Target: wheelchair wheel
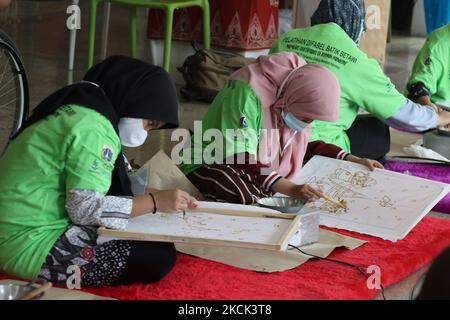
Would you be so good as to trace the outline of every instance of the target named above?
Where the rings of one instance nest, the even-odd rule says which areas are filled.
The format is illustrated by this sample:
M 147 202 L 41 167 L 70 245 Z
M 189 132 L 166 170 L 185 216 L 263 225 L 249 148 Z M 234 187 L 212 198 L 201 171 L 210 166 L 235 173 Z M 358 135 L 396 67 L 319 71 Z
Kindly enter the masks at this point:
M 4 32 L 0 31 L 0 155 L 2 154 L 10 139 L 20 128 L 28 115 L 29 105 L 29 99 L 28 84 L 25 70 L 18 51 L 13 42 Z

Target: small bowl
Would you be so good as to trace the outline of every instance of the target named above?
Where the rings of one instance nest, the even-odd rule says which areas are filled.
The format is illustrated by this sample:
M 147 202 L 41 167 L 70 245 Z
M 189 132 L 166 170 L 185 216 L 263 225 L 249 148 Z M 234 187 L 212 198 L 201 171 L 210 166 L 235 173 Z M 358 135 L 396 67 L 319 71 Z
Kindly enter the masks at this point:
M 24 295 L 29 293 L 35 289 L 35 287 L 30 285 L 10 284 L 4 284 L 0 285 L 0 300 L 15 300 L 19 299 L 24 296 Z M 43 298 L 44 292 L 39 295 L 32 300 Z
M 259 199 L 257 200 L 257 204 L 262 207 L 273 209 L 285 213 L 298 213 L 302 209 L 305 204 L 302 200 L 294 198 L 286 197 L 274 196 L 276 197 L 270 197 Z

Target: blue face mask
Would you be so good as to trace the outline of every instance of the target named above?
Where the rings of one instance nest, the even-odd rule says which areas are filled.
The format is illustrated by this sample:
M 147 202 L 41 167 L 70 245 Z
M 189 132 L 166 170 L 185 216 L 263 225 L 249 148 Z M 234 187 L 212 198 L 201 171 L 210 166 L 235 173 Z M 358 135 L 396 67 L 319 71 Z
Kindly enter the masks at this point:
M 284 110 L 282 110 L 281 115 L 283 119 L 285 124 L 291 129 L 297 132 L 300 132 L 306 128 L 309 124 L 296 118 L 291 112 L 285 113 Z

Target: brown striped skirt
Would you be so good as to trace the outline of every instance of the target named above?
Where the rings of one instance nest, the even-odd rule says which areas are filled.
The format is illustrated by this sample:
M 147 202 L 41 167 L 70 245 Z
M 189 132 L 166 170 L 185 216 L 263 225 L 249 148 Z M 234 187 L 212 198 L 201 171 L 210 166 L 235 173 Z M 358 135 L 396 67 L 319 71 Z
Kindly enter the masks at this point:
M 255 197 L 260 198 L 272 196 L 273 192 L 267 191 L 263 189 L 258 181 L 256 174 L 248 173 L 240 169 L 235 166 L 222 164 L 213 164 L 211 165 L 206 165 L 187 175 L 187 178 L 196 186 L 206 199 L 212 201 L 233 203 L 242 204 L 253 204 L 255 201 Z

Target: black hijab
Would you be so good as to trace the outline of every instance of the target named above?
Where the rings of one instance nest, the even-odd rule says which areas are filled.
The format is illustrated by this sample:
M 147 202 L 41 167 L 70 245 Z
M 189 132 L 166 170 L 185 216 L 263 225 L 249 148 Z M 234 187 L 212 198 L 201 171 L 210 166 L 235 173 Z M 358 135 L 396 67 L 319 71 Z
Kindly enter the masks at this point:
M 339 25 L 355 42 L 359 43 L 361 34 L 361 30 L 366 30 L 365 20 L 365 7 L 364 0 L 322 0 L 319 5 L 318 9 L 314 13 L 311 18 L 311 25 L 333 22 Z
M 25 128 L 54 113 L 59 107 L 69 104 L 75 104 L 95 110 L 104 116 L 110 121 L 118 135 L 118 124 L 121 117 L 157 120 L 165 122 L 164 128 L 174 128 L 178 126 L 178 105 L 176 95 L 176 89 L 172 78 L 165 70 L 157 66 L 150 65 L 142 61 L 122 56 L 112 56 L 92 67 L 87 73 L 82 82 L 62 88 L 45 99 L 34 109 L 32 114 L 25 122 L 21 129 L 13 139 L 19 135 Z M 114 166 L 112 177 L 112 183 L 108 195 L 131 196 L 131 184 L 127 174 L 122 152 L 118 156 Z

